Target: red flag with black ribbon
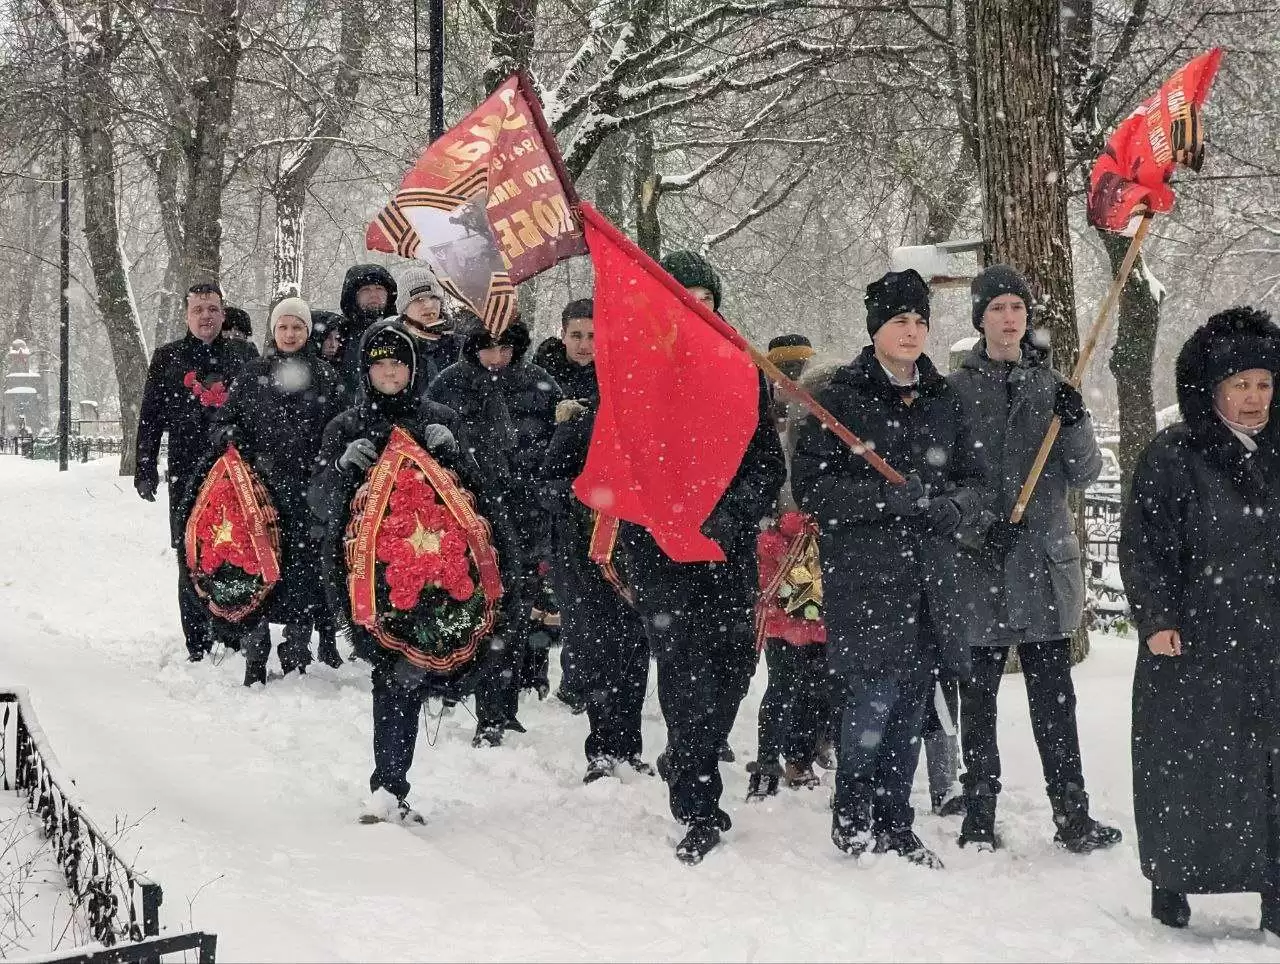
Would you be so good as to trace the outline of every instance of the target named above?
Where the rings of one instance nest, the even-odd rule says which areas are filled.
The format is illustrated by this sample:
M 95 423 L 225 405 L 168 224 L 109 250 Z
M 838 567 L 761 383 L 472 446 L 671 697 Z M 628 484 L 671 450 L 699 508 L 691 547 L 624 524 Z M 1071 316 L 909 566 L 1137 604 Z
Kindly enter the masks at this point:
M 1204 160 L 1204 126 L 1201 111 L 1220 63 L 1222 50 L 1218 47 L 1185 64 L 1153 95 L 1120 124 L 1109 139 L 1105 149 L 1092 168 L 1088 207 L 1089 222 L 1098 228 L 1115 232 L 1130 232 L 1136 225 L 1135 219 L 1146 213 L 1165 213 L 1171 210 L 1176 198 L 1170 182 L 1178 164 L 1199 172 Z
M 587 253 L 583 234 L 574 209 L 578 199 L 528 79 L 522 71 L 508 78 L 481 104 L 423 151 L 397 192 L 367 228 L 365 247 L 427 262 L 448 292 L 470 307 L 495 335 L 504 330 L 519 310 L 514 286 L 567 258 Z

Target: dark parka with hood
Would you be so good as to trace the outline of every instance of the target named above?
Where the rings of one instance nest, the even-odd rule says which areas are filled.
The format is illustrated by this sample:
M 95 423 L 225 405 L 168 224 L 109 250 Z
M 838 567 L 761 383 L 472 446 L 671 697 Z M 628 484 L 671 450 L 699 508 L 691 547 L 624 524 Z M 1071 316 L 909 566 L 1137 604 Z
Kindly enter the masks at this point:
M 547 371 L 555 380 L 567 399 L 586 400 L 598 397 L 597 376 L 594 362 L 582 366 L 569 359 L 564 341 L 559 336 L 551 336 L 544 340 L 539 346 L 534 359 L 535 363 Z
M 974 574 L 976 578 L 965 590 L 974 603 L 990 602 L 990 612 L 977 614 L 988 627 L 970 642 L 975 645 L 1003 646 L 1066 639 L 1080 626 L 1085 598 L 1080 548 L 1068 499 L 1072 490 L 1082 490 L 1096 479 L 1103 465 L 1091 418 L 1086 414 L 1078 423 L 1062 427 L 1024 517 L 1027 527 L 1005 558 L 1000 572 L 994 559 Z M 963 402 L 974 438 L 983 444 L 984 484 L 996 499 L 977 527 L 983 531 L 997 518 L 1008 518 L 1052 419 L 1057 386 L 1066 379 L 1048 366 L 1046 353 L 1025 341 L 1019 363 L 993 362 L 986 354 L 985 341 L 980 340 L 947 380 Z
M 363 335 L 374 322 L 396 315 L 397 284 L 388 269 L 376 264 L 359 264 L 349 268 L 345 274 L 340 297 L 340 311 L 343 318 L 342 332 L 343 342 L 341 363 L 336 366 L 347 406 L 354 404 L 359 395 L 363 377 L 360 362 L 360 351 Z M 358 307 L 357 290 L 367 285 L 379 285 L 386 289 L 388 295 L 385 307 L 380 310 L 363 311 Z
M 1184 421 L 1160 432 L 1140 457 L 1124 512 L 1120 550 L 1121 572 L 1140 640 L 1134 680 L 1132 738 L 1134 810 L 1142 871 L 1155 885 L 1186 893 L 1259 892 L 1276 881 L 1268 869 L 1268 849 L 1276 847 L 1268 756 L 1280 743 L 1280 396 L 1273 396 L 1268 424 L 1253 440 L 1258 449 L 1252 453 L 1213 411 L 1215 385 L 1231 374 L 1257 367 L 1280 371 L 1280 330 L 1261 312 L 1239 307 L 1215 316 L 1182 347 L 1176 366 L 1178 403 Z M 1175 657 L 1151 654 L 1146 642 L 1154 633 L 1178 629 L 1183 653 Z
M 835 673 L 870 680 L 914 678 L 936 669 L 964 678 L 969 675 L 969 645 L 976 611 L 965 590 L 978 575 L 978 555 L 961 546 L 959 538 L 970 538 L 987 500 L 981 454 L 958 396 L 924 354 L 917 361 L 918 395 L 909 406 L 902 399 L 902 389 L 892 385 L 870 345 L 852 362 L 836 371 L 816 399 L 903 475 L 918 473 L 929 497 L 946 496 L 957 502 L 962 520 L 955 536 L 933 535 L 924 514 L 904 517 L 887 512 L 884 495 L 889 482 L 810 415 L 801 425 L 792 464 L 792 490 L 802 510 L 811 513 L 819 525 L 829 669 Z M 926 604 L 930 620 L 918 619 Z

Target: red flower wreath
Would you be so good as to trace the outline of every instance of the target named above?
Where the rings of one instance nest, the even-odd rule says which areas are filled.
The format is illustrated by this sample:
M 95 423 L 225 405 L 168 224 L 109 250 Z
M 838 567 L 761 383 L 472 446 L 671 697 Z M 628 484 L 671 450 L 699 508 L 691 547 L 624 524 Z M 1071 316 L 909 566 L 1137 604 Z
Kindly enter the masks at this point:
M 230 480 L 222 479 L 214 484 L 196 522 L 196 536 L 199 547 L 199 567 L 204 574 L 214 574 L 223 563 L 237 567 L 249 575 L 261 576 L 262 570 L 246 532 L 246 523 L 237 501 L 234 488 Z
M 417 470 L 403 469 L 397 473 L 387 515 L 378 534 L 376 545 L 376 559 L 386 564 L 385 579 L 390 589 L 389 600 L 393 607 L 406 612 L 414 609 L 424 588 L 429 586 L 443 589 L 454 601 L 465 602 L 471 599 L 476 590 L 468 555 L 466 533 L 436 496 L 435 491 Z

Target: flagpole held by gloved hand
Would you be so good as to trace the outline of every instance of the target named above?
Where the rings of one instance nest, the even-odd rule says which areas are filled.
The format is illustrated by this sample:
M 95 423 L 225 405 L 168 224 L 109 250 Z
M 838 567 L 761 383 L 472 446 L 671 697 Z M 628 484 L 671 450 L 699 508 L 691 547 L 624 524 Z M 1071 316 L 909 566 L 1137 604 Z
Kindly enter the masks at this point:
M 1111 313 L 1130 274 L 1151 224 L 1152 214 L 1149 212 L 1143 215 L 1122 264 L 1109 289 L 1081 348 L 1069 383 L 1078 390 L 1081 386 L 1086 369 Z M 1010 522 L 1017 523 L 1021 521 L 1044 469 L 1061 427 L 1061 417 L 1054 415 L 1031 468 L 1020 491 L 1010 517 Z

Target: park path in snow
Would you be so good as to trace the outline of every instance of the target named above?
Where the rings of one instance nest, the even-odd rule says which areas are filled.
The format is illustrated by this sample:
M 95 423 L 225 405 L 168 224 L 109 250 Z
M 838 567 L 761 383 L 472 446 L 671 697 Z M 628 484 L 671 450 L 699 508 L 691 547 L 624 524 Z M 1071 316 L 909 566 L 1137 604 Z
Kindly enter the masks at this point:
M 635 776 L 583 786 L 585 722 L 555 701 L 526 700 L 520 715 L 530 732 L 493 751 L 470 748 L 473 720 L 464 708 L 424 729 L 411 776 L 414 802 L 429 821 L 420 831 L 353 820 L 372 764 L 368 668 L 357 663 L 243 689 L 243 660 L 233 653 L 220 665 L 186 663 L 175 601 L 176 566 L 164 502 L 143 503 L 105 460 L 57 473 L 54 464 L 0 456 L 0 683 L 26 685 L 55 750 L 100 824 L 135 823 L 120 847 L 166 889 L 161 924 L 170 931 L 193 927 L 218 933 L 220 961 L 507 959 L 530 960 L 1280 960 L 1258 935 L 1256 895 L 1193 899 L 1193 927 L 1177 933 L 1153 923 L 1133 841 L 1128 737 L 1134 640 L 1098 635 L 1092 656 L 1076 672 L 1086 774 L 1096 814 L 1123 827 L 1127 841 L 1113 851 L 1079 858 L 1056 850 L 1020 677 L 1009 677 L 1000 696 L 1005 781 L 998 824 L 1007 849 L 990 856 L 958 850 L 959 820 L 929 816 L 923 771 L 917 780 L 918 832 L 948 863 L 935 873 L 889 858 L 847 859 L 829 843 L 829 774 L 818 791 L 784 792 L 766 804 L 742 804 L 765 670 L 758 672 L 732 738 L 740 763 L 723 767 L 733 830 L 702 866 L 688 869 L 671 856 L 678 836 L 659 780 Z M 662 748 L 663 729 L 651 680 L 645 720 L 646 759 Z

